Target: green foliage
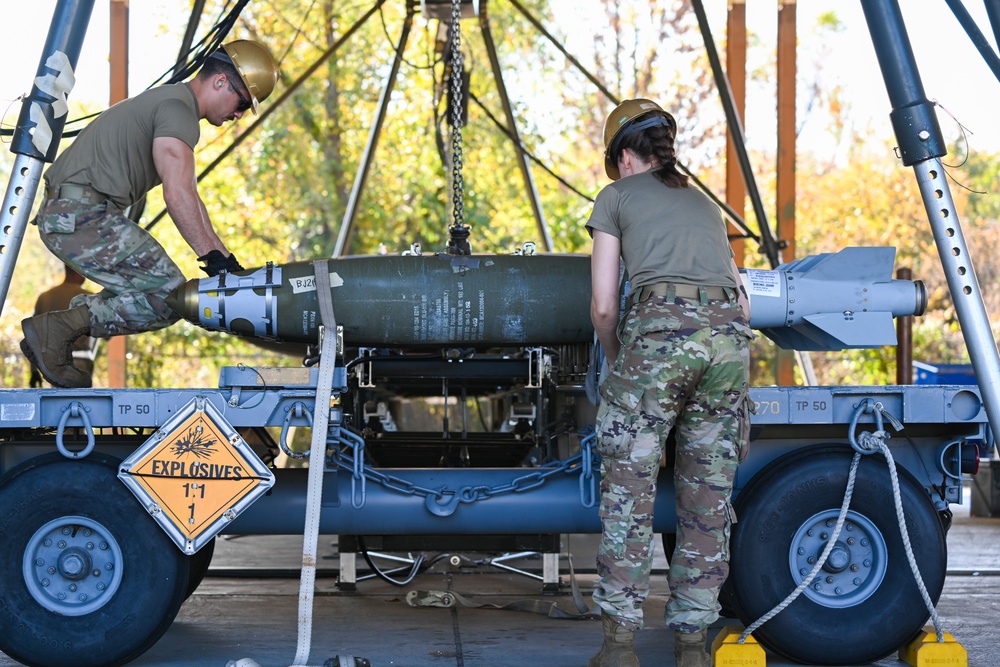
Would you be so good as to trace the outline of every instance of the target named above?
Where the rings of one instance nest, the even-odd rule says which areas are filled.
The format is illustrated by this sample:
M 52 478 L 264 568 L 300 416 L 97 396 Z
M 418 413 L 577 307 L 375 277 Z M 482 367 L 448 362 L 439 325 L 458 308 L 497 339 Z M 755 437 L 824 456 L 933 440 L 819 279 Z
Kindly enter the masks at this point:
M 818 26 L 830 31 L 841 33 L 845 31 L 845 26 L 834 11 L 821 13 L 817 18 L 817 22 Z
M 362 24 L 369 2 L 274 0 L 248 4 L 230 37 L 259 39 L 280 59 L 281 77 L 275 93 L 263 106 L 267 113 L 216 129 L 204 124 L 197 158 L 200 172 L 240 141 L 214 168 L 200 176 L 199 186 L 213 222 L 245 267 L 326 257 L 335 251 L 410 3 L 417 11 L 354 216 L 343 254 L 398 253 L 418 241 L 426 253 L 445 249 L 451 217 L 451 131 L 446 113 L 449 82 L 437 41 L 438 23 L 419 16 L 419 3 L 389 2 Z M 914 323 L 914 359 L 932 362 L 959 362 L 968 358 L 914 177 L 894 158 L 892 146 L 851 123 L 851 108 L 838 89 L 823 82 L 824 38 L 844 31 L 835 13 L 828 13 L 800 39 L 809 44 L 810 77 L 800 89 L 804 114 L 821 114 L 836 145 L 849 152 L 847 162 L 800 153 L 797 169 L 797 256 L 836 251 L 848 245 L 891 245 L 897 248 L 897 266 L 909 268 L 928 285 L 929 312 Z M 725 124 L 689 1 L 602 0 L 586 6 L 592 31 L 559 19 L 584 7 L 561 0 L 520 0 L 532 15 L 617 98 L 651 97 L 677 116 L 680 161 L 715 191 L 722 192 Z M 499 0 L 488 3 L 492 38 L 521 143 L 536 160 L 527 163 L 556 252 L 589 252 L 590 240 L 584 228 L 594 194 L 604 185 L 602 132 L 604 119 L 613 104 L 509 3 Z M 507 125 L 506 113 L 478 21 L 462 21 L 462 46 L 470 81 L 467 125 L 462 129 L 464 210 L 475 252 L 509 252 L 531 240 L 544 247 Z M 236 339 L 180 323 L 165 330 L 129 337 L 128 383 L 135 387 L 213 386 L 223 365 L 298 363 Z M 954 188 L 982 286 L 993 287 L 1000 279 L 993 249 L 1000 246 L 1000 205 L 992 194 L 1000 174 L 998 156 L 975 154 L 948 171 L 971 191 Z M 1 386 L 25 386 L 28 373 L 17 348 L 20 319 L 30 314 L 35 296 L 54 282 L 61 269 L 29 228 L 0 326 Z M 820 383 L 876 384 L 894 381 L 893 348 L 812 355 Z M 151 229 L 188 277 L 201 276 L 194 256 L 166 216 Z M 754 383 L 772 383 L 775 347 L 761 336 L 754 346 Z M 773 153 L 751 156 L 768 210 L 774 210 Z M 748 60 L 761 81 L 770 80 L 773 46 L 752 40 Z M 141 224 L 149 225 L 164 209 L 158 189 L 150 195 Z M 987 310 L 1000 313 L 1000 294 L 986 289 Z M 764 258 L 749 247 L 746 266 L 765 267 Z M 222 0 L 209 0 L 205 16 L 217 16 Z M 95 377 L 106 377 L 106 358 L 101 355 Z M 312 76 L 299 80 L 307 69 L 318 64 Z
M 956 188 L 967 192 L 967 215 L 971 218 L 995 223 L 1000 217 L 1000 199 L 998 189 L 1000 182 L 1000 164 L 995 155 L 976 152 L 968 153 L 968 148 L 951 150 L 945 162 L 959 162 L 954 167 L 946 167 L 955 179 Z

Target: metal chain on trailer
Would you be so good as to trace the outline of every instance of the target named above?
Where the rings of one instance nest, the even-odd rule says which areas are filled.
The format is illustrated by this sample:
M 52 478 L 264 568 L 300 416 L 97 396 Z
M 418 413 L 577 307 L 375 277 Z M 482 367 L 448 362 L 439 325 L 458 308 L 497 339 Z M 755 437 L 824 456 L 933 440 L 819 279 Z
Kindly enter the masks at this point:
M 333 463 L 352 474 L 351 495 L 353 508 L 359 509 L 365 505 L 365 486 L 367 478 L 386 488 L 405 495 L 412 495 L 424 498 L 427 510 L 439 516 L 450 516 L 461 502 L 468 504 L 509 493 L 519 493 L 540 487 L 550 478 L 559 474 L 569 474 L 580 468 L 580 499 L 583 506 L 588 508 L 596 506 L 597 496 L 594 491 L 595 463 L 593 448 L 596 438 L 593 432 L 581 441 L 581 452 L 571 457 L 558 461 L 543 471 L 536 471 L 523 475 L 503 484 L 468 486 L 455 490 L 445 488 L 435 489 L 424 487 L 402 478 L 384 473 L 364 463 L 364 439 L 341 427 L 336 431 L 335 440 L 353 451 L 351 455 L 335 450 Z
M 464 227 L 464 196 L 462 138 L 462 84 L 464 64 L 464 60 L 461 49 L 460 21 L 461 15 L 461 0 L 452 0 L 451 25 L 451 82 L 452 98 L 451 121 L 453 162 L 452 166 L 453 186 L 453 225 L 457 227 Z
M 855 451 L 850 467 L 845 495 L 835 527 L 822 553 L 813 568 L 793 592 L 771 610 L 745 629 L 738 639 L 738 643 L 743 644 L 753 632 L 786 608 L 808 587 L 825 564 L 835 545 L 844 526 L 854 490 L 857 469 L 863 455 L 882 453 L 887 463 L 893 491 L 894 503 L 906 556 L 923 600 L 933 622 L 938 643 L 944 642 L 944 634 L 939 617 L 921 576 L 912 549 L 907 530 L 895 462 L 886 443 L 890 436 L 884 429 L 883 417 L 898 431 L 903 429 L 903 424 L 886 410 L 881 402 L 865 399 L 858 404 L 849 427 L 849 441 Z M 872 432 L 865 431 L 855 438 L 855 432 L 861 415 L 867 412 L 873 412 L 877 429 Z
M 581 505 L 588 508 L 594 507 L 598 500 L 593 481 L 599 466 L 594 454 L 596 434 L 592 431 L 582 439 L 580 453 L 546 467 L 544 471 L 531 472 L 504 484 L 491 487 L 484 485 L 464 487 L 458 490 L 434 489 L 420 486 L 402 478 L 386 474 L 364 463 L 365 438 L 342 426 L 333 427 L 326 445 L 334 451 L 332 463 L 351 472 L 351 504 L 355 510 L 365 506 L 366 483 L 369 478 L 376 483 L 405 495 L 415 495 L 425 498 L 429 510 L 441 516 L 451 515 L 460 502 L 469 504 L 502 494 L 523 492 L 542 486 L 548 478 L 560 473 L 572 473 L 578 466 L 580 470 L 579 484 Z M 291 458 L 300 459 L 310 457 L 310 451 L 294 452 L 287 443 L 287 433 L 292 416 L 305 419 L 309 426 L 313 426 L 312 412 L 300 401 L 295 401 L 289 410 L 284 422 L 278 443 L 282 451 Z M 336 448 L 337 444 L 349 448 L 352 453 L 349 457 Z

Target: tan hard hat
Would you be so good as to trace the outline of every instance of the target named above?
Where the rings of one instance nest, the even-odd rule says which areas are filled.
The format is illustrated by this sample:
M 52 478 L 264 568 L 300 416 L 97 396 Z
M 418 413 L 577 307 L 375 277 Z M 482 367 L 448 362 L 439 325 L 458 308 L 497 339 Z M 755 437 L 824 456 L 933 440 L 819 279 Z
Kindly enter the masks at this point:
M 620 175 L 617 165 L 617 156 L 613 155 L 618 150 L 613 150 L 616 138 L 625 137 L 621 133 L 628 126 L 635 127 L 632 123 L 638 119 L 653 113 L 659 113 L 668 120 L 670 126 L 676 127 L 676 123 L 671 115 L 662 109 L 657 103 L 647 99 L 639 99 L 623 100 L 609 115 L 606 120 L 604 129 L 605 167 L 607 175 L 613 180 L 618 180 Z
M 273 92 L 278 76 L 278 66 L 268 49 L 255 41 L 247 40 L 237 40 L 221 46 L 232 61 L 244 84 L 251 98 L 252 110 L 257 115 L 259 102 L 264 100 Z

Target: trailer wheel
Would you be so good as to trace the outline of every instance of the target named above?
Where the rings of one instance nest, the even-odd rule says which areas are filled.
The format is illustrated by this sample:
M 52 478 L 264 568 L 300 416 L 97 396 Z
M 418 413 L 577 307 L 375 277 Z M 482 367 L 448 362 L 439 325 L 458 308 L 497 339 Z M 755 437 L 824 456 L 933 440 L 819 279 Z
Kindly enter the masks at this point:
M 0 650 L 16 660 L 34 667 L 121 665 L 139 656 L 161 637 L 176 615 L 184 599 L 190 567 L 187 557 L 173 544 L 116 476 L 118 459 L 95 453 L 83 459 L 71 461 L 57 454 L 38 457 L 10 471 L 0 482 L 0 616 L 6 631 L 0 634 Z
M 214 553 L 217 538 L 213 538 L 195 553 L 187 557 L 189 568 L 189 576 L 187 588 L 185 596 L 185 600 L 192 595 L 201 583 L 206 575 L 210 566 Z
M 754 632 L 754 637 L 769 650 L 794 661 L 822 665 L 860 664 L 876 661 L 896 651 L 918 633 L 929 616 L 907 560 L 894 507 L 892 487 L 885 460 L 878 454 L 861 459 L 847 520 L 825 566 L 805 591 L 789 606 Z M 801 451 L 781 459 L 758 475 L 737 498 L 737 520 L 731 544 L 731 584 L 740 621 L 749 626 L 785 599 L 805 578 L 824 549 L 837 520 L 845 491 L 853 450 L 839 446 L 824 446 Z M 901 497 L 911 546 L 926 587 L 935 605 L 944 585 L 947 561 L 945 534 L 939 517 L 925 490 L 904 470 L 898 468 Z

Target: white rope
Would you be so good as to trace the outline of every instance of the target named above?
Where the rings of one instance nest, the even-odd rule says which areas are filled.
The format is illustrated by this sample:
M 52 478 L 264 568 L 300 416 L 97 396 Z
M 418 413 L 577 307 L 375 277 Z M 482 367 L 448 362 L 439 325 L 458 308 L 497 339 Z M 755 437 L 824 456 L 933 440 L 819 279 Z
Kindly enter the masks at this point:
M 895 507 L 905 551 L 913 575 L 925 604 L 929 612 L 934 625 L 938 644 L 944 642 L 943 631 L 940 620 L 920 573 L 913 553 L 906 526 L 904 511 L 902 505 L 897 472 L 893 459 L 888 447 L 880 439 L 879 448 L 887 460 L 892 484 Z
M 789 606 L 811 583 L 820 570 L 825 564 L 834 546 L 844 524 L 853 493 L 857 469 L 861 458 L 861 453 L 855 453 L 851 464 L 845 496 L 835 528 L 823 552 L 811 571 L 792 593 L 770 611 L 745 629 L 737 643 L 744 643 L 749 636 L 758 628 Z
M 862 432 L 858 438 L 858 445 L 868 453 L 881 452 L 886 459 L 893 491 L 894 503 L 902 540 L 909 565 L 926 607 L 934 624 L 938 642 L 942 643 L 944 639 L 939 617 L 921 576 L 913 553 L 908 534 L 898 481 L 898 475 L 893 457 L 885 442 L 890 435 L 881 429 L 874 432 Z M 846 491 L 836 526 L 819 559 L 810 573 L 788 597 L 744 630 L 737 643 L 744 643 L 752 633 L 791 604 L 811 583 L 825 563 L 834 546 L 844 524 L 853 493 L 857 469 L 862 455 L 860 451 L 856 451 L 851 464 Z M 886 417 L 900 430 L 903 426 L 883 409 L 879 403 L 873 408 Z M 866 404 L 859 409 L 865 410 Z M 880 418 L 877 425 L 881 426 Z

